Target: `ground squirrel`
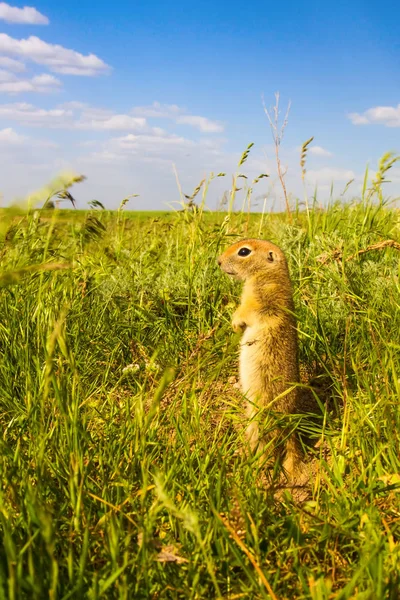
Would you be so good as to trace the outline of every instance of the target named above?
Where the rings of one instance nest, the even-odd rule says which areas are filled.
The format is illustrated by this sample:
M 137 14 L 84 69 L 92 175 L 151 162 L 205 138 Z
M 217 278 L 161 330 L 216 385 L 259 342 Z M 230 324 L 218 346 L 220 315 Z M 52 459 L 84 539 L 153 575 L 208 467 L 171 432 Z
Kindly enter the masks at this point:
M 264 443 L 259 434 L 259 420 L 257 416 L 261 409 L 270 407 L 273 411 L 290 414 L 297 414 L 303 412 L 300 390 L 292 385 L 299 382 L 298 343 L 292 290 L 287 261 L 280 248 L 268 241 L 253 239 L 245 239 L 230 246 L 217 260 L 223 272 L 245 282 L 240 305 L 233 315 L 232 326 L 236 332 L 243 332 L 241 340 L 239 373 L 241 390 L 247 399 L 246 414 L 249 420 L 246 430 L 246 437 L 252 450 L 261 449 Z M 296 435 L 292 434 L 287 438 L 283 461 L 284 470 L 291 479 L 299 474 L 302 468 L 302 447 Z

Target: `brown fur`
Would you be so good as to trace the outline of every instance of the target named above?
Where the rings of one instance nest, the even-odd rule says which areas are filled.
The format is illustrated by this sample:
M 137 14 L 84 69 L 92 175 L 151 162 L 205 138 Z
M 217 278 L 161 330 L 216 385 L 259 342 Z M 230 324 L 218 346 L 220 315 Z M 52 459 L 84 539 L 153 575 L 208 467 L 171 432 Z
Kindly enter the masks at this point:
M 269 241 L 246 239 L 232 245 L 217 259 L 222 271 L 243 281 L 244 285 L 240 304 L 233 316 L 232 324 L 234 331 L 242 331 L 239 368 L 241 389 L 247 399 L 246 414 L 249 420 L 246 430 L 246 436 L 252 451 L 262 448 L 266 440 L 260 440 L 259 427 L 257 416 L 261 409 L 270 408 L 274 411 L 289 414 L 297 414 L 302 412 L 302 396 L 298 388 L 291 388 L 300 381 L 298 359 L 298 343 L 292 289 L 286 258 L 281 250 Z M 297 436 L 293 434 L 287 439 L 285 452 L 277 452 L 284 455 L 283 468 L 290 478 L 294 478 L 302 471 L 302 449 Z M 248 248 L 252 252 L 247 256 L 237 255 L 241 248 Z M 286 432 L 277 432 L 274 441 L 278 446 L 279 438 Z

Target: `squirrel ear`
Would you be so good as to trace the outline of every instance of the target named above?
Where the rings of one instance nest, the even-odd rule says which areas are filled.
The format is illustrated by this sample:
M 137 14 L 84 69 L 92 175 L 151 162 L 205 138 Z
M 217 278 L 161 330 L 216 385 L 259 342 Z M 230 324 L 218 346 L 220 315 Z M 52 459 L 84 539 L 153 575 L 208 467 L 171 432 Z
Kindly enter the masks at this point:
M 275 259 L 275 253 L 273 251 L 269 251 L 268 254 L 267 259 L 269 262 L 273 262 Z

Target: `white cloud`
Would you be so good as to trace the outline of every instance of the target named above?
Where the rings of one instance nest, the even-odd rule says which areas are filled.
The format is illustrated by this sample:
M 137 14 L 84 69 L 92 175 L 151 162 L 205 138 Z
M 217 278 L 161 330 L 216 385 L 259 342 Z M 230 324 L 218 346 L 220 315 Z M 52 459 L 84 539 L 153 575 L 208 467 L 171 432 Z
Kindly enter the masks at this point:
M 0 70 L 0 82 L 3 82 L 12 80 L 15 75 L 12 74 L 8 71 L 1 69 Z
M 75 102 L 70 102 L 62 105 L 58 108 L 65 109 L 73 114 L 73 120 L 68 122 L 68 127 L 72 127 L 76 129 L 99 131 L 139 131 L 152 130 L 147 125 L 146 119 L 142 117 L 136 117 L 124 114 L 116 114 L 109 110 L 88 105 L 83 103 Z
M 380 106 L 369 109 L 362 113 L 350 113 L 348 116 L 351 121 L 354 125 L 381 124 L 387 127 L 400 127 L 400 103 L 397 107 L 385 106 Z
M 176 124 L 184 124 L 189 125 L 194 127 L 202 132 L 209 133 L 217 133 L 223 131 L 223 126 L 219 123 L 215 121 L 210 120 L 205 117 L 199 116 L 183 115 L 175 119 Z
M 158 152 L 162 149 L 168 147 L 186 149 L 191 147 L 196 144 L 193 141 L 177 135 L 158 136 L 152 135 L 139 135 L 129 134 L 126 136 L 111 140 L 123 149 L 138 150 L 145 147 L 150 151 Z
M 250 155 L 246 162 L 246 172 L 250 171 L 252 176 L 256 177 L 261 174 L 271 174 L 274 169 L 274 164 L 273 160 L 269 159 L 266 157 L 257 156 L 250 154 Z
M 89 117 L 83 113 L 81 117 L 81 121 L 76 123 L 75 127 L 79 129 L 92 130 L 120 130 L 127 131 L 132 130 L 134 131 L 146 129 L 146 119 L 137 117 L 133 117 L 122 114 L 113 115 L 106 118 L 93 117 Z
M 155 158 L 170 163 L 179 156 L 187 155 L 189 150 L 200 145 L 193 141 L 177 135 L 168 135 L 162 136 L 145 133 L 137 135 L 133 134 L 109 139 L 101 144 L 99 151 L 92 153 L 87 159 L 92 162 L 103 161 L 109 159 L 113 161 L 125 162 L 131 160 L 134 155 L 141 160 L 144 158 L 151 159 Z
M 25 64 L 20 61 L 4 56 L 0 56 L 0 68 L 4 68 L 10 71 L 18 72 L 22 72 L 26 70 Z
M 185 109 L 175 105 L 162 104 L 158 102 L 155 102 L 149 106 L 135 107 L 132 111 L 133 114 L 140 116 L 151 118 L 161 118 L 173 120 L 176 124 L 192 126 L 203 133 L 217 133 L 221 132 L 225 129 L 222 124 L 202 116 L 195 116 L 186 113 Z
M 49 19 L 34 8 L 26 6 L 22 8 L 11 6 L 6 3 L 2 2 L 0 4 L 0 20 L 3 20 L 8 23 L 21 24 L 28 24 L 45 25 L 49 24 Z
M 91 153 L 93 154 L 87 156 L 82 158 L 82 162 L 98 164 L 103 164 L 120 163 L 123 158 L 120 154 L 106 149 Z
M 43 74 L 33 77 L 32 82 L 33 82 L 38 85 L 49 86 L 57 86 L 61 85 L 61 83 L 57 78 L 52 75 L 48 74 Z
M 149 163 L 157 164 L 159 167 L 166 166 L 170 169 L 173 162 L 178 161 L 187 160 L 193 150 L 198 154 L 202 147 L 202 144 L 186 138 L 172 134 L 156 135 L 150 133 L 130 134 L 123 136 L 109 139 L 100 144 L 97 150 L 88 155 L 81 157 L 83 163 L 101 164 L 114 163 L 140 165 L 138 164 Z
M 329 151 L 325 149 L 320 146 L 311 146 L 308 151 L 309 151 L 310 154 L 317 156 L 321 156 L 328 157 L 332 156 L 332 153 Z
M 356 113 L 349 113 L 348 117 L 354 125 L 360 125 L 369 124 L 369 122 L 368 118 L 360 114 Z
M 38 108 L 31 104 L 25 103 L 13 103 L 9 104 L 4 104 L 0 105 L 0 119 L 12 120 L 20 123 L 26 125 L 54 128 L 67 127 L 71 121 L 73 116 L 73 112 L 67 109 L 59 108 L 47 110 Z
M 95 107 L 88 104 L 72 101 L 70 102 L 64 103 L 57 108 L 64 108 L 72 110 L 76 114 L 81 114 L 81 117 L 88 121 L 91 120 L 97 121 L 98 120 L 105 120 L 110 118 L 115 114 L 112 110 L 99 107 Z
M 166 135 L 162 129 L 148 126 L 146 119 L 142 117 L 135 117 L 123 114 L 115 114 L 111 111 L 76 102 L 68 102 L 50 110 L 41 109 L 31 104 L 23 103 L 6 104 L 0 105 L 0 119 L 4 118 L 33 126 L 61 129 L 71 129 L 93 131 L 130 131 L 146 133 L 159 136 Z M 56 88 L 59 83 L 57 79 L 51 75 L 44 74 L 33 78 L 30 82 L 26 83 L 26 91 L 42 91 Z M 9 79 L 13 75 L 6 72 L 7 79 L 2 84 L 2 71 L 0 71 L 0 92 L 3 87 L 11 92 L 18 82 Z M 28 83 L 31 87 L 36 89 L 29 89 Z
M 330 157 L 334 155 L 329 151 L 320 146 L 312 146 L 312 145 L 308 147 L 307 152 L 307 153 L 315 156 Z M 302 146 L 298 146 L 296 149 L 297 153 L 302 151 Z
M 28 122 L 32 125 L 53 128 L 68 128 L 97 131 L 114 131 L 137 132 L 163 138 L 168 137 L 168 133 L 162 128 L 150 126 L 145 117 L 125 114 L 116 114 L 109 110 L 92 106 L 79 102 L 72 101 L 57 106 L 55 110 L 45 110 L 23 103 L 0 105 L 0 119 L 5 110 L 9 119 L 24 123 Z M 50 91 L 56 89 L 61 84 L 54 76 L 43 74 L 28 81 L 19 81 L 14 74 L 0 70 L 0 90 L 15 93 L 19 91 Z M 220 130 L 220 126 L 205 118 L 186 115 L 183 122 L 200 128 L 203 133 L 214 133 Z M 4 83 L 2 83 L 2 73 L 6 73 Z M 206 143 L 213 145 L 211 140 L 202 140 Z
M 308 182 L 315 184 L 322 183 L 320 184 L 340 181 L 341 182 L 346 182 L 350 180 L 355 178 L 355 173 L 351 170 L 336 168 L 325 167 L 320 169 L 316 170 L 311 169 L 307 171 L 306 175 Z
M 18 77 L 13 73 L 4 70 L 0 70 L 0 92 L 11 94 L 15 94 L 28 92 L 43 93 L 53 92 L 63 84 L 54 76 L 47 74 L 38 75 L 30 79 L 22 79 Z
M 172 105 L 162 104 L 158 102 L 154 102 L 153 104 L 149 106 L 135 107 L 132 111 L 133 114 L 149 118 L 165 118 L 170 119 L 174 118 L 183 112 L 183 109 L 176 105 Z
M 19 152 L 25 148 L 27 150 L 32 147 L 36 147 L 52 149 L 56 148 L 58 146 L 53 141 L 38 139 L 33 139 L 27 136 L 21 135 L 11 128 L 0 129 L 0 149 L 9 152 L 14 148 Z
M 8 128 L 0 130 L 0 146 L 7 145 L 16 145 L 20 144 L 24 142 L 26 138 L 23 136 L 17 133 L 11 128 Z
M 92 76 L 104 73 L 109 69 L 108 65 L 94 54 L 83 55 L 75 51 L 56 44 L 50 44 L 35 36 L 30 36 L 29 38 L 18 40 L 3 33 L 0 36 L 0 52 L 9 55 L 15 55 L 48 67 L 51 71 L 63 74 L 67 74 L 87 76 Z
M 70 102 L 66 102 L 59 106 L 62 108 L 73 109 L 73 110 L 78 109 L 85 109 L 89 107 L 89 105 L 85 103 L 77 101 L 68 101 Z

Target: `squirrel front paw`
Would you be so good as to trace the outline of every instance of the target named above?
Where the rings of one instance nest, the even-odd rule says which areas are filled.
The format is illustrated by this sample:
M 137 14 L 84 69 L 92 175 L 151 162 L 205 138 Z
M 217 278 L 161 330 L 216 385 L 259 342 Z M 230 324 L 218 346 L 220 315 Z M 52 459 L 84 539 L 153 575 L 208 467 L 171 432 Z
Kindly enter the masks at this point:
M 246 329 L 247 325 L 239 315 L 234 315 L 232 321 L 232 326 L 233 330 L 237 333 L 243 332 Z

